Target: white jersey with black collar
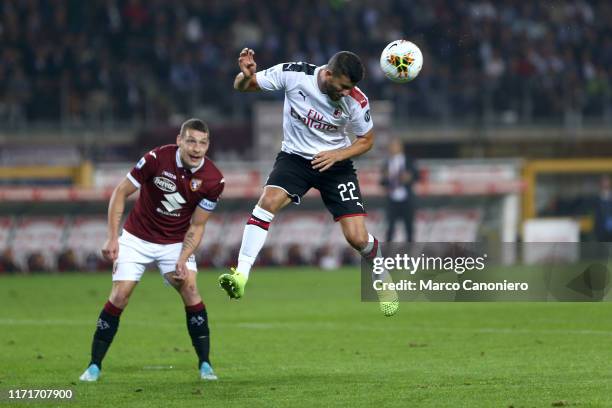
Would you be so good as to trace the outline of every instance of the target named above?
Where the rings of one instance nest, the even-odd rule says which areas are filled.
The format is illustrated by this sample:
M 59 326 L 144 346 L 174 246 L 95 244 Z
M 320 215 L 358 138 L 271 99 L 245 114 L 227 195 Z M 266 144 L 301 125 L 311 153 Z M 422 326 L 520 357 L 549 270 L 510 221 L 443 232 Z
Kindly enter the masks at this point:
M 257 83 L 262 90 L 269 91 L 285 90 L 283 118 L 283 130 L 284 136 L 281 150 L 287 153 L 296 154 L 310 160 L 319 152 L 329 150 L 348 147 L 352 144 L 349 135 L 362 136 L 371 130 L 373 126 L 368 99 L 360 89 L 355 86 L 347 97 L 341 97 L 339 101 L 334 101 L 321 91 L 317 82 L 319 71 L 326 66 L 318 67 L 314 65 L 302 62 L 291 62 L 279 64 L 256 74 Z

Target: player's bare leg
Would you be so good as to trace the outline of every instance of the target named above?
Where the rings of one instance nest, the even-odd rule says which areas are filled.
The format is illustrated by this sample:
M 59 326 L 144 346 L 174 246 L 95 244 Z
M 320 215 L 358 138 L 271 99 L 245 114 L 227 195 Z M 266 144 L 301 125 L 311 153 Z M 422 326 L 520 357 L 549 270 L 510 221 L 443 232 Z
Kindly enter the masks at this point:
M 359 251 L 361 255 L 368 263 L 372 263 L 374 258 L 381 256 L 381 253 L 378 240 L 367 231 L 365 224 L 364 216 L 356 216 L 352 217 L 341 218 L 339 222 L 346 240 L 354 248 Z M 377 291 L 381 310 L 385 316 L 391 316 L 395 314 L 399 308 L 399 303 L 397 293 L 393 290 L 388 290 L 384 291 Z M 383 273 L 372 278 L 379 279 L 389 283 L 393 280 L 388 272 L 384 271 Z
M 181 297 L 185 306 L 187 328 L 194 348 L 198 357 L 198 365 L 200 372 L 200 378 L 204 380 L 217 380 L 217 376 L 214 373 L 211 365 L 209 356 L 210 346 L 210 333 L 207 312 L 197 287 L 196 271 L 190 271 L 184 279 L 177 279 L 174 272 L 167 273 L 163 276 L 177 291 Z
M 266 186 L 245 227 L 239 255 L 237 268 L 231 268 L 231 273 L 220 275 L 219 280 L 220 286 L 226 291 L 230 298 L 237 299 L 242 297 L 244 293 L 244 289 L 249 276 L 250 271 L 255 261 L 257 256 L 263 247 L 267 236 L 269 226 L 277 212 L 292 201 L 286 191 L 278 187 L 272 186 Z
M 136 281 L 114 281 L 109 298 L 98 318 L 92 343 L 91 360 L 89 366 L 80 377 L 80 381 L 86 381 L 90 382 L 97 381 L 100 375 L 103 359 L 114 338 L 119 326 L 120 315 L 127 305 L 130 297 L 138 282 Z

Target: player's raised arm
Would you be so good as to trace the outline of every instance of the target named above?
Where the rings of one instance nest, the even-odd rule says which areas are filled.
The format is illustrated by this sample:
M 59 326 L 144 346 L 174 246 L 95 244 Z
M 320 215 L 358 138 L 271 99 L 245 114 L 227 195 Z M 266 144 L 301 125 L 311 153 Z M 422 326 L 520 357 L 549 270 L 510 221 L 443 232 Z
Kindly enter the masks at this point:
M 119 247 L 118 241 L 120 225 L 124 210 L 126 198 L 138 190 L 138 188 L 127 177 L 114 189 L 109 203 L 108 214 L 108 234 L 107 239 L 101 251 L 103 256 L 109 261 L 113 262 L 117 259 Z
M 184 237 L 181 252 L 177 261 L 176 270 L 176 279 L 184 279 L 187 275 L 188 272 L 186 264 L 188 259 L 195 251 L 198 247 L 204 234 L 205 226 L 212 213 L 213 212 L 205 210 L 201 207 L 197 207 L 192 217 L 190 226 Z
M 257 64 L 254 59 L 255 52 L 251 49 L 245 47 L 241 52 L 238 59 L 238 64 L 241 72 L 236 77 L 234 81 L 234 89 L 243 92 L 259 91 L 260 89 L 257 82 L 256 75 Z

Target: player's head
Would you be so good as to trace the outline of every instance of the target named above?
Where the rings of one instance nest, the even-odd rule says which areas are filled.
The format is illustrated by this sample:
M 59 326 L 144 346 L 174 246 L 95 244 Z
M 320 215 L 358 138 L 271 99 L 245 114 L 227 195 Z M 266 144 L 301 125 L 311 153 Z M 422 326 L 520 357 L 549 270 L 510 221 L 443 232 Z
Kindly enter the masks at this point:
M 393 138 L 390 142 L 388 146 L 388 150 L 390 155 L 395 155 L 403 153 L 404 149 L 404 148 L 403 144 L 401 140 L 397 138 Z
M 334 101 L 338 100 L 342 97 L 347 96 L 355 85 L 363 79 L 365 71 L 364 66 L 359 57 L 354 53 L 347 51 L 340 51 L 330 58 L 325 68 L 323 76 L 323 84 L 324 92 Z
M 179 154 L 184 166 L 188 168 L 194 168 L 200 165 L 209 147 L 209 129 L 207 124 L 203 121 L 199 119 L 189 119 L 182 124 L 179 135 L 177 137 L 177 144 L 179 147 Z

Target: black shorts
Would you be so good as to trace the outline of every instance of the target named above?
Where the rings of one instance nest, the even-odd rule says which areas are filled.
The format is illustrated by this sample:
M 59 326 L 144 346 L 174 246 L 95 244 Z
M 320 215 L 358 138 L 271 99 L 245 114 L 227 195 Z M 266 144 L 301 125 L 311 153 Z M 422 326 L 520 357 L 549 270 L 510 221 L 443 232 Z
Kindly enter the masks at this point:
M 343 217 L 362 216 L 366 215 L 357 177 L 352 160 L 347 160 L 336 163 L 329 169 L 323 172 L 312 168 L 311 161 L 295 154 L 280 152 L 277 156 L 273 169 L 264 185 L 278 187 L 286 191 L 295 204 L 299 204 L 302 196 L 311 188 L 318 189 L 325 205 L 336 221 Z

